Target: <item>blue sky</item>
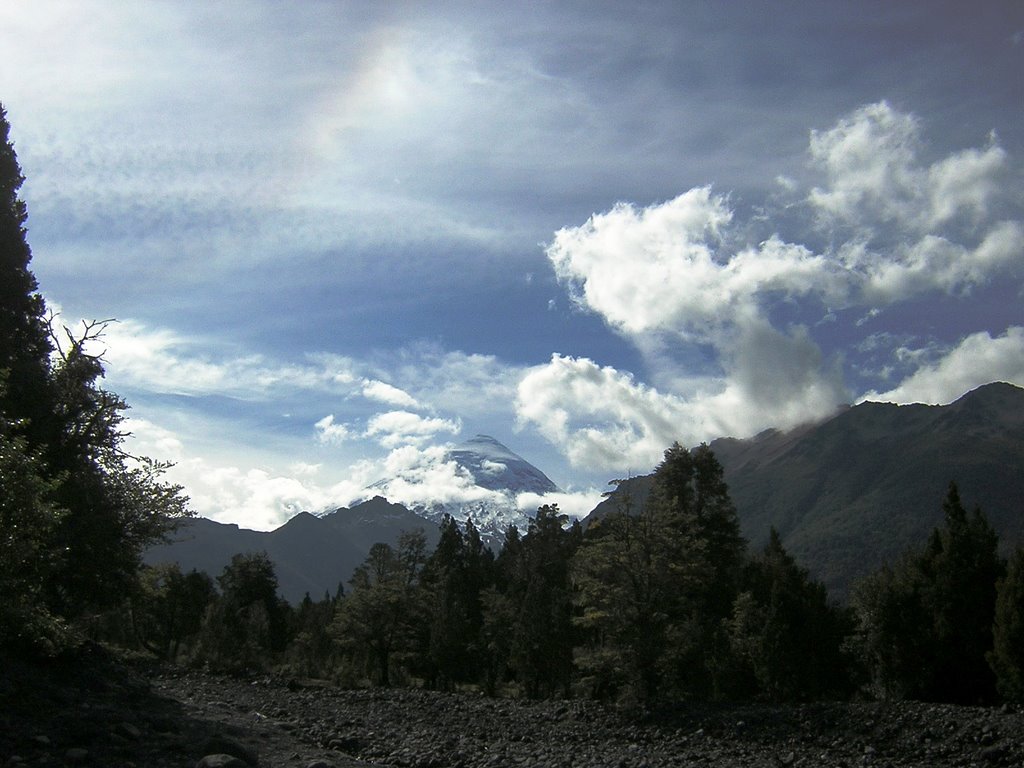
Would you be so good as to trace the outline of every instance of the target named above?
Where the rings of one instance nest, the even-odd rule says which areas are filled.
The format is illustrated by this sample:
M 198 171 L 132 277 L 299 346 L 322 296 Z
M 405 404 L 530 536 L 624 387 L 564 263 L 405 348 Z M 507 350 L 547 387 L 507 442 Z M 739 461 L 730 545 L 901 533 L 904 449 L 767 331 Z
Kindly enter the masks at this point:
M 129 400 L 134 449 L 178 462 L 173 472 L 201 514 L 255 528 L 273 528 L 298 511 L 348 504 L 381 476 L 418 478 L 442 496 L 459 492 L 443 447 L 486 432 L 539 466 L 567 492 L 556 500 L 572 512 L 586 512 L 611 478 L 651 471 L 666 446 L 794 426 L 863 399 L 944 403 L 989 380 L 1024 383 L 1024 10 L 1018 2 L 598 3 L 141 2 L 33 0 L 0 5 L 0 92 L 24 174 L 34 272 L 47 299 L 70 325 L 80 318 L 116 318 L 105 339 L 109 387 Z

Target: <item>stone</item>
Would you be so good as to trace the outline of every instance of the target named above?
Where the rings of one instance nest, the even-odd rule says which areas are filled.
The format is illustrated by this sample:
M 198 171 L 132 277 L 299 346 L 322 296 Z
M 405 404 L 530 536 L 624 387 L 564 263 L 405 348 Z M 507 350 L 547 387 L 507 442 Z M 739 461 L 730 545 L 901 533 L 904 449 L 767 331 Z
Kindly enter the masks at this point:
M 214 735 L 207 740 L 203 749 L 203 754 L 208 755 L 224 754 L 234 756 L 248 766 L 259 766 L 257 751 L 231 738 L 221 735 Z
M 66 762 L 70 764 L 79 764 L 85 762 L 89 756 L 88 750 L 81 748 L 71 748 L 66 751 L 64 757 Z
M 195 768 L 245 768 L 248 764 L 233 755 L 227 754 L 208 754 L 199 760 L 196 764 Z
M 113 731 L 118 735 L 131 740 L 137 741 L 142 738 L 142 731 L 136 726 L 127 722 L 119 722 Z

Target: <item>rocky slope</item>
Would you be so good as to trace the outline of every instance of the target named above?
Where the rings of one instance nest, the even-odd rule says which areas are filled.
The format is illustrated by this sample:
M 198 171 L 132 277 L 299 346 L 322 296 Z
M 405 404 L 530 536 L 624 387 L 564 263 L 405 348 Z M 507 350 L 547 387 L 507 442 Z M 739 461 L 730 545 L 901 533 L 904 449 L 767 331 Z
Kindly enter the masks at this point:
M 588 701 L 525 702 L 411 690 L 341 690 L 313 683 L 270 678 L 240 680 L 175 669 L 124 669 L 103 658 L 44 673 L 18 667 L 0 681 L 0 765 L 213 766 L 293 766 L 312 767 L 396 766 L 421 768 L 507 766 L 613 766 L 617 767 L 696 766 L 1019 766 L 1024 760 L 1024 715 L 1014 708 L 973 708 L 913 703 L 826 703 L 795 706 L 696 706 L 636 718 Z M 215 760 L 203 757 L 215 753 L 232 755 Z

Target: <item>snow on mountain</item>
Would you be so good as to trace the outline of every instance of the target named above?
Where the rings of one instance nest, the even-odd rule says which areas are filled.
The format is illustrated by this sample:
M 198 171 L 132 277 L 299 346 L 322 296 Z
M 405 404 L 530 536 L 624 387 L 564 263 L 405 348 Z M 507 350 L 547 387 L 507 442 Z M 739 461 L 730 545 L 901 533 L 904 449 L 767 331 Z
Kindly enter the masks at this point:
M 453 448 L 440 448 L 433 452 L 420 452 L 406 465 L 397 467 L 394 475 L 374 483 L 367 491 L 382 495 L 392 502 L 402 504 L 432 523 L 439 523 L 446 513 L 461 523 L 470 518 L 486 538 L 500 541 L 507 527 L 514 524 L 522 531 L 526 530 L 530 517 L 518 504 L 519 495 L 525 493 L 540 495 L 560 492 L 559 488 L 540 470 L 492 437 L 485 435 L 477 436 Z

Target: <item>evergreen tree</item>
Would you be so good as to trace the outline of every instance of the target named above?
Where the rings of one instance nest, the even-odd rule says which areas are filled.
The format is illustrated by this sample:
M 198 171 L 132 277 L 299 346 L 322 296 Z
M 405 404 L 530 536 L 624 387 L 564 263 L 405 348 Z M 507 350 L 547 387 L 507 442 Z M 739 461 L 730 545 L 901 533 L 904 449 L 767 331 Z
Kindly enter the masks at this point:
M 199 635 L 207 608 L 217 596 L 213 581 L 207 574 L 195 570 L 183 575 L 177 563 L 166 563 L 155 566 L 144 566 L 140 573 L 140 588 L 131 601 L 132 624 L 136 638 L 142 646 L 160 658 L 172 662 L 178 658 L 182 644 Z
M 269 666 L 272 654 L 283 651 L 287 643 L 290 606 L 278 596 L 278 583 L 273 563 L 265 552 L 235 555 L 217 580 L 222 595 L 206 611 L 200 641 L 199 658 L 215 668 L 233 671 L 259 670 Z
M 51 653 L 69 641 L 69 632 L 64 622 L 51 612 L 44 598 L 44 590 L 58 568 L 60 553 L 49 546 L 54 529 L 63 513 L 53 502 L 56 482 L 48 479 L 38 451 L 31 450 L 25 437 L 19 434 L 17 423 L 11 423 L 0 410 L 0 597 L 0 648 Z M 3 375 L 0 371 L 0 392 L 3 388 Z
M 998 537 L 978 507 L 969 516 L 962 504 L 956 485 L 952 483 L 943 505 L 945 525 L 932 534 L 922 559 L 922 569 L 930 585 L 928 600 L 931 609 L 936 653 L 934 674 L 924 693 L 926 698 L 959 703 L 976 703 L 993 700 L 995 694 L 995 679 L 985 659 L 986 654 L 993 646 L 992 629 L 995 615 L 996 583 L 1003 573 L 1003 564 L 997 553 Z
M 493 554 L 484 546 L 478 531 L 470 518 L 466 521 L 464 534 L 451 516 L 446 515 L 441 525 L 441 534 L 435 551 L 427 560 L 422 581 L 431 610 L 427 655 L 428 685 L 449 689 L 457 682 L 476 681 L 481 674 L 483 661 L 481 633 L 483 623 L 482 592 L 493 580 Z
M 1005 576 L 998 585 L 993 632 L 993 648 L 986 657 L 996 677 L 997 687 L 1001 696 L 1008 701 L 1019 702 L 1024 701 L 1024 548 L 1017 548 L 1010 558 Z
M 634 511 L 630 497 L 619 497 L 620 507 L 599 521 L 592 523 L 573 562 L 573 570 L 577 586 L 576 600 L 580 610 L 574 621 L 582 631 L 582 642 L 576 653 L 576 661 L 581 673 L 581 682 L 591 695 L 601 698 L 617 695 L 643 702 L 658 698 L 663 681 L 660 663 L 667 646 L 667 634 L 672 615 L 670 608 L 680 591 L 695 575 L 684 571 L 674 559 L 670 542 L 675 533 L 668 527 L 666 518 L 656 512 L 656 505 L 646 505 Z
M 516 526 L 511 524 L 506 530 L 502 546 L 493 565 L 492 585 L 485 587 L 481 592 L 481 621 L 480 644 L 482 675 L 485 692 L 491 696 L 496 695 L 500 685 L 510 679 L 511 671 L 512 637 L 516 621 L 516 608 L 512 598 L 513 586 L 517 581 L 523 549 L 522 539 Z
M 392 684 L 395 656 L 401 661 L 415 650 L 417 634 L 426 620 L 420 584 L 425 558 L 425 534 L 420 530 L 401 534 L 398 550 L 385 543 L 374 544 L 366 560 L 356 569 L 350 582 L 352 589 L 341 602 L 332 630 L 339 644 L 355 658 L 363 658 L 367 672 L 376 684 L 387 687 Z
M 331 626 L 337 611 L 338 601 L 327 594 L 318 602 L 314 602 L 307 592 L 295 613 L 292 639 L 286 652 L 289 667 L 293 673 L 306 677 L 326 677 L 335 667 L 335 644 Z
M 6 371 L 7 384 L 0 395 L 0 412 L 6 413 L 9 419 L 19 420 L 18 428 L 28 434 L 31 445 L 38 446 L 43 443 L 42 427 L 50 408 L 48 376 L 51 347 L 45 305 L 34 276 L 30 269 L 31 253 L 26 234 L 27 208 L 17 194 L 24 180 L 10 136 L 10 128 L 4 107 L 0 103 L 0 371 Z
M 997 552 L 998 538 L 979 508 L 969 516 L 962 505 L 956 485 L 952 483 L 943 504 L 944 525 L 933 532 L 922 552 L 908 554 L 893 568 L 884 568 L 855 587 L 853 601 L 858 617 L 860 650 L 877 689 L 883 695 L 960 703 L 975 703 L 991 700 L 995 694 L 995 679 L 985 657 L 992 647 L 997 582 L 1004 568 Z
M 691 696 L 706 698 L 721 696 L 732 664 L 726 622 L 731 615 L 745 546 L 719 463 L 706 445 L 691 452 L 674 443 L 656 469 L 647 502 L 635 510 L 630 503 L 592 525 L 574 564 L 578 588 L 579 624 L 586 637 L 576 656 L 589 687 L 601 696 L 614 691 L 640 701 Z
M 483 590 L 482 646 L 486 649 L 485 685 L 492 693 L 505 672 L 509 672 L 529 697 L 536 698 L 568 693 L 571 686 L 573 664 L 572 590 L 569 562 L 582 537 L 577 523 L 571 527 L 555 505 L 541 506 L 531 521 L 526 535 L 521 538 L 513 527 L 506 534 L 506 545 L 496 561 L 496 588 Z
M 127 456 L 119 427 L 126 403 L 97 385 L 103 374 L 102 356 L 92 351 L 102 334 L 104 323 L 89 323 L 77 334 L 61 328 L 49 316 L 30 267 L 31 255 L 24 228 L 28 212 L 17 194 L 23 180 L 10 139 L 6 113 L 0 105 L 0 444 L 4 482 L 0 489 L 0 513 L 6 552 L 34 553 L 31 568 L 23 556 L 0 555 L 0 583 L 10 586 L 8 627 L 0 629 L 0 642 L 19 637 L 31 644 L 32 627 L 57 629 L 87 609 L 120 605 L 134 585 L 142 549 L 164 533 L 173 519 L 187 514 L 181 488 L 160 480 L 167 465 Z M 63 633 L 37 637 L 41 648 Z
M 776 530 L 772 528 L 765 549 L 746 566 L 743 581 L 744 590 L 735 600 L 730 625 L 730 641 L 737 657 L 749 670 L 760 692 L 775 701 L 816 699 L 828 695 L 842 695 L 848 692 L 847 663 L 841 651 L 842 643 L 849 629 L 846 615 L 829 603 L 824 586 L 812 580 L 806 570 L 800 567 L 786 551 Z

